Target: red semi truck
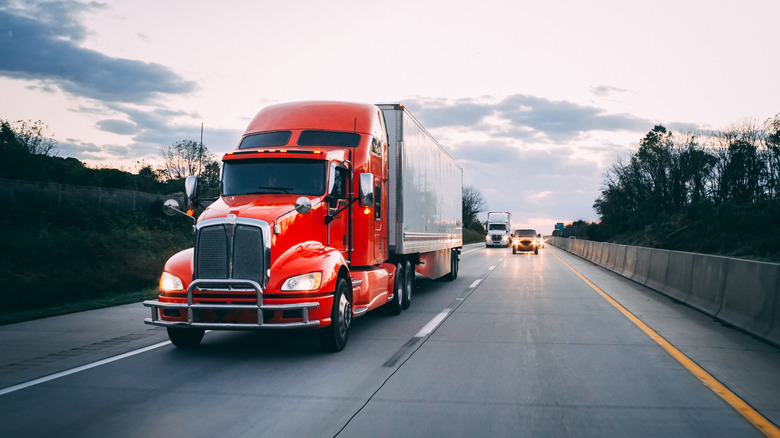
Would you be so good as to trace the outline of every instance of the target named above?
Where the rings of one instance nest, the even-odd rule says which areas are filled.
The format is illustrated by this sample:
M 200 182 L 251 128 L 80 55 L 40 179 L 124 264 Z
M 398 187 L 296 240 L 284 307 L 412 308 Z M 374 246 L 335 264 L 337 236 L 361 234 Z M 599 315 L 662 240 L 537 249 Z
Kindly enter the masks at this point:
M 434 278 L 456 279 L 462 239 L 462 169 L 401 104 L 379 105 L 332 102 L 301 102 L 270 106 L 260 111 L 250 123 L 236 149 L 222 157 L 221 196 L 204 210 L 195 221 L 195 247 L 177 253 L 166 262 L 160 282 L 158 299 L 143 302 L 153 313 L 146 323 L 166 327 L 172 343 L 181 348 L 198 346 L 205 330 L 316 329 L 325 350 L 338 351 L 346 346 L 351 319 L 380 308 L 395 316 L 411 304 L 415 272 Z M 185 182 L 190 212 L 197 203 L 195 176 Z M 180 212 L 177 201 L 167 201 L 167 210 Z

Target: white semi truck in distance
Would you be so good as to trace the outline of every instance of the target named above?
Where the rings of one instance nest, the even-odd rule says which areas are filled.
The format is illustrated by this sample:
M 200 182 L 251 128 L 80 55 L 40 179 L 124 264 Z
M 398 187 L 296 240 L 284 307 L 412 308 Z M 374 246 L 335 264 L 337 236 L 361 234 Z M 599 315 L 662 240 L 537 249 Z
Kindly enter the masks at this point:
M 487 212 L 486 233 L 486 247 L 508 247 L 511 242 L 511 213 L 507 212 Z

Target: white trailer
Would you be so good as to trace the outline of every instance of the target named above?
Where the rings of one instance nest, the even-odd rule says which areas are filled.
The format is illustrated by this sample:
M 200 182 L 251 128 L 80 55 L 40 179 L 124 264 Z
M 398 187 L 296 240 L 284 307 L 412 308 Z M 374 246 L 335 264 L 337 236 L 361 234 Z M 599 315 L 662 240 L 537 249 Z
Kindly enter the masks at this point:
M 439 144 L 402 104 L 379 104 L 385 120 L 388 137 L 389 180 L 388 189 L 388 245 L 391 255 L 417 258 L 416 271 L 430 278 L 438 278 L 448 274 L 452 279 L 457 276 L 458 258 L 462 244 L 462 168 Z

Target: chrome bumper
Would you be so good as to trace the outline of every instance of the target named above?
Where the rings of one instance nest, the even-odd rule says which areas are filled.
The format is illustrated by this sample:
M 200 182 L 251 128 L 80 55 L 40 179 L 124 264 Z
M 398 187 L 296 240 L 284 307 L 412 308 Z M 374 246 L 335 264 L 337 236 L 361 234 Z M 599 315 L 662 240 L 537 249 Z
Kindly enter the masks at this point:
M 157 300 L 148 300 L 143 302 L 144 306 L 151 308 L 151 318 L 145 318 L 144 323 L 152 325 L 167 327 L 188 327 L 208 329 L 235 330 L 282 329 L 309 328 L 320 326 L 320 321 L 309 321 L 309 309 L 319 308 L 319 303 L 315 302 L 273 305 L 263 305 L 263 291 L 258 283 L 251 280 L 229 279 L 199 279 L 192 281 L 187 290 L 187 303 L 168 303 Z M 255 290 L 257 299 L 257 304 L 222 304 L 194 303 L 193 296 L 193 290 L 197 287 L 203 290 L 209 290 L 207 285 L 227 285 L 232 290 Z M 194 321 L 194 310 L 248 310 L 257 312 L 257 323 L 240 323 L 198 322 Z M 263 311 L 294 311 L 301 310 L 302 317 L 300 322 L 278 323 L 263 323 Z M 164 321 L 159 318 L 159 309 L 170 309 L 187 310 L 187 321 Z

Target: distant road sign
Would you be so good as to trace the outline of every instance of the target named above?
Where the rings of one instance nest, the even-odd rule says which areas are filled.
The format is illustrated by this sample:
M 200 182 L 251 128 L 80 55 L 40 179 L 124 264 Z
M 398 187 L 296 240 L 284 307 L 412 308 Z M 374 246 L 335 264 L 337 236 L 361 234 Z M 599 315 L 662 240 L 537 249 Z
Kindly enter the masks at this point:
M 563 231 L 564 229 L 564 223 L 563 223 L 560 222 L 555 224 L 555 230 Z

